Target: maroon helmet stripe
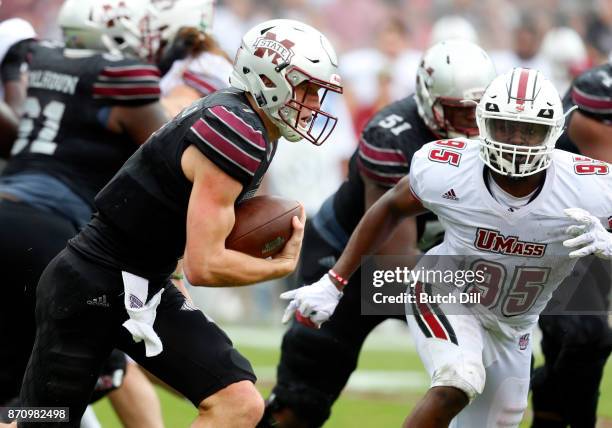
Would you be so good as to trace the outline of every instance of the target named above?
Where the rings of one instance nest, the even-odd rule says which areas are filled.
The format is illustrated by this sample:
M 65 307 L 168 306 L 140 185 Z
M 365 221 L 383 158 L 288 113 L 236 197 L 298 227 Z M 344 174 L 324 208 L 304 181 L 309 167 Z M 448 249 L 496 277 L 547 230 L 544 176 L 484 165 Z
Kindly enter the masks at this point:
M 529 78 L 530 70 L 526 69 L 521 69 L 521 73 L 519 78 L 517 94 L 517 104 L 524 104 L 528 83 Z

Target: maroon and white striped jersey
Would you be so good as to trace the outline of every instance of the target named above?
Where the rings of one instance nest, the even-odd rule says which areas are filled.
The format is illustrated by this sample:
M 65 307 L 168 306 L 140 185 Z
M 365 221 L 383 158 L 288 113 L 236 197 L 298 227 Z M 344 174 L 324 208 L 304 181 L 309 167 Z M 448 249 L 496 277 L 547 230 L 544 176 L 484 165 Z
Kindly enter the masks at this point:
M 24 172 L 48 174 L 59 179 L 92 206 L 95 195 L 136 149 L 137 145 L 128 134 L 111 132 L 106 125 L 111 107 L 119 106 L 141 106 L 158 101 L 160 93 L 159 84 L 159 72 L 156 67 L 145 64 L 137 60 L 84 50 L 66 49 L 59 45 L 45 42 L 31 44 L 28 79 L 27 97 L 17 139 L 14 143 L 10 161 L 3 174 L 8 175 Z
M 147 278 L 164 278 L 172 272 L 185 247 L 187 210 L 192 186 L 183 173 L 181 163 L 182 154 L 188 146 L 194 146 L 226 174 L 242 184 L 243 189 L 236 202 L 255 194 L 275 152 L 277 142 L 269 140 L 263 123 L 250 105 L 244 92 L 234 89 L 226 89 L 214 93 L 194 103 L 153 135 L 126 163 L 96 198 L 97 216 L 71 244 L 74 249 L 111 265 Z

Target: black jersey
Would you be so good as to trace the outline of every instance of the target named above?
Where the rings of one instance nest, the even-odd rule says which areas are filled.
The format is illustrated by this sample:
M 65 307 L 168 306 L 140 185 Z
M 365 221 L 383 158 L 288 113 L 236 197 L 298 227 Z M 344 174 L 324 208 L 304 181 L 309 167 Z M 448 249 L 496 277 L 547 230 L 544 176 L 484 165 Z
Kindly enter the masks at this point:
M 333 208 L 336 220 L 345 232 L 346 236 L 350 236 L 364 214 L 365 208 L 365 193 L 362 175 L 382 187 L 389 188 L 393 186 L 404 176 L 408 174 L 412 157 L 425 143 L 438 139 L 425 124 L 418 114 L 417 106 L 414 97 L 410 96 L 385 107 L 370 120 L 362 133 L 358 148 L 350 160 L 348 178 L 333 196 Z
M 13 146 L 12 156 L 2 175 L 10 175 L 25 172 L 48 174 L 60 180 L 91 205 L 96 194 L 138 147 L 127 134 L 119 134 L 109 131 L 105 126 L 111 106 L 137 106 L 155 102 L 160 98 L 159 73 L 156 67 L 144 64 L 137 60 L 83 50 L 66 49 L 55 44 L 41 42 L 32 45 L 29 67 L 27 96 L 17 138 Z
M 182 173 L 181 158 L 186 147 L 193 145 L 227 174 L 244 186 L 237 202 L 251 196 L 256 192 L 277 148 L 275 142 L 270 142 L 262 121 L 250 106 L 244 92 L 233 89 L 224 89 L 199 100 L 154 134 L 126 163 L 96 197 L 95 203 L 98 210 L 93 219 L 69 245 L 85 256 L 96 261 L 149 279 L 163 281 L 174 269 L 177 261 L 183 254 L 186 241 L 186 216 L 192 185 Z

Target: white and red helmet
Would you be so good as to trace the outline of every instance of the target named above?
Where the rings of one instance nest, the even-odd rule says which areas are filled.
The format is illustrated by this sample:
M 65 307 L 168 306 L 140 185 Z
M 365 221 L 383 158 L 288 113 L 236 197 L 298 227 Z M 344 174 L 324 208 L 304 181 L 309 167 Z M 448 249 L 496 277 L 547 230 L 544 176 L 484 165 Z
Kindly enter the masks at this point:
M 150 17 L 146 27 L 142 28 L 142 35 L 143 39 L 140 56 L 153 63 L 157 63 L 163 55 L 164 49 L 172 45 L 180 29 L 187 27 L 193 27 L 205 35 L 210 33 L 212 26 L 214 11 L 214 0 L 151 0 Z
M 85 49 L 108 51 L 114 54 L 125 54 L 139 56 L 139 52 L 142 48 L 142 27 L 146 25 L 150 10 L 150 0 L 66 0 L 60 9 L 58 16 L 58 25 L 62 30 L 66 47 Z
M 562 133 L 565 120 L 561 100 L 557 91 L 552 83 L 544 77 L 540 71 L 534 69 L 516 68 L 511 71 L 497 77 L 487 88 L 476 109 L 476 113 L 481 145 L 480 158 L 492 170 L 500 174 L 513 177 L 524 177 L 540 172 L 549 166 L 556 141 Z
M 468 41 L 460 40 L 445 40 L 432 46 L 424 53 L 420 64 L 417 70 L 416 91 L 416 101 L 419 114 L 429 128 L 440 138 L 470 137 L 478 135 L 478 130 L 473 120 L 474 108 L 487 86 L 496 76 L 494 65 L 486 52 L 477 45 Z M 469 124 L 459 124 L 453 122 L 451 110 L 464 109 L 464 114 L 472 114 L 472 119 Z
M 257 104 L 278 128 L 282 136 L 293 142 L 305 139 L 316 145 L 322 144 L 329 136 L 335 127 L 337 118 L 321 109 L 306 108 L 303 99 L 296 99 L 296 87 L 305 82 L 320 88 L 320 102 L 322 106 L 328 91 L 342 93 L 341 81 L 337 71 L 337 56 L 327 38 L 313 27 L 294 20 L 278 19 L 264 22 L 250 29 L 244 36 L 236 56 L 230 80 L 232 86 L 250 93 Z M 310 120 L 306 125 L 299 119 L 303 109 L 311 112 Z

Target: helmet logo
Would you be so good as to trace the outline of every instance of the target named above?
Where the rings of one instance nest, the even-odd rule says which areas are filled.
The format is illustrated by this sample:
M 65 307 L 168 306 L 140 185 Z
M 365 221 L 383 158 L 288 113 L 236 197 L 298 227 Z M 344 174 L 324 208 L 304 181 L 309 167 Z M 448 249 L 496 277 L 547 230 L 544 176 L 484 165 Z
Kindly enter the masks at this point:
M 523 112 L 525 107 L 524 108 L 524 104 L 517 104 L 516 107 L 516 111 L 519 112 Z
M 267 32 L 264 37 L 258 37 L 253 46 L 256 49 L 253 55 L 263 58 L 270 58 L 271 62 L 277 65 L 284 63 L 289 63 L 294 54 L 291 48 L 296 44 L 289 40 L 277 41 L 275 33 Z
M 114 27 L 115 23 L 115 20 L 123 18 L 128 19 L 130 18 L 130 14 L 126 4 L 124 1 L 120 1 L 116 8 L 109 4 L 102 5 L 102 11 L 103 15 L 101 16 L 100 21 L 104 23 L 109 28 Z

